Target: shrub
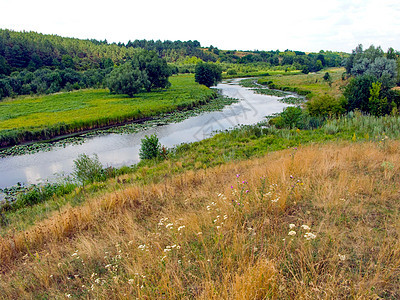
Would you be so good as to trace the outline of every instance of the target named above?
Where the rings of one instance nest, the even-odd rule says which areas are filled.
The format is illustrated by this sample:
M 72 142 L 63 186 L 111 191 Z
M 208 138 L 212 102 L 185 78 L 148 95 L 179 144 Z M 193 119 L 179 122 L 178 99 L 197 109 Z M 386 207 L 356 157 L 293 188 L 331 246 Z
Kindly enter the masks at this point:
M 63 183 L 47 183 L 43 185 L 34 185 L 30 186 L 27 190 L 17 195 L 15 202 L 12 203 L 11 209 L 19 209 L 24 207 L 31 206 L 44 202 L 49 199 L 51 199 L 54 195 L 61 196 L 69 193 L 73 191 L 76 186 L 72 183 L 67 182 Z
M 141 159 L 151 159 L 160 156 L 161 149 L 161 145 L 158 138 L 156 134 L 155 134 L 148 136 L 146 135 L 144 139 L 141 140 L 141 147 L 139 153 L 140 160 Z
M 103 173 L 103 167 L 95 153 L 92 158 L 85 154 L 80 154 L 74 162 L 74 169 L 73 173 L 74 178 L 83 184 L 90 183 L 101 180 Z
M 281 113 L 276 117 L 270 120 L 269 124 L 281 129 L 282 128 L 287 128 L 291 129 L 295 128 L 307 130 L 315 129 L 320 127 L 325 123 L 325 118 L 321 116 L 313 116 L 309 114 L 306 110 L 301 109 L 301 107 L 288 107 Z
M 303 112 L 302 113 L 302 109 L 299 107 L 287 107 L 281 114 L 282 119 L 283 127 L 296 128 L 297 128 L 301 117 Z
M 306 107 L 311 116 L 317 116 L 335 116 L 343 114 L 346 110 L 345 108 L 347 104 L 345 98 L 341 97 L 342 98 L 337 99 L 329 95 L 324 95 L 320 97 L 315 97 L 310 101 L 306 102 Z

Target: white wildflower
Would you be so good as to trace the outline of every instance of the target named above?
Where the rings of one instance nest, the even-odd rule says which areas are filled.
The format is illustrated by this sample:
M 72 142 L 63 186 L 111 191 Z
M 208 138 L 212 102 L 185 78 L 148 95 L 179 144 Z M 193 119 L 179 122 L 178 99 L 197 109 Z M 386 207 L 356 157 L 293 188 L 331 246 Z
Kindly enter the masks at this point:
M 306 230 L 310 230 L 310 227 L 307 225 L 301 225 L 302 229 Z
M 343 261 L 347 260 L 346 259 L 346 255 L 344 255 L 338 254 L 339 259 Z
M 178 227 L 178 231 L 179 231 L 184 228 L 185 228 L 185 225 L 181 225 L 183 226 Z
M 291 236 L 292 236 L 296 235 L 296 231 L 292 231 L 294 230 L 290 231 L 289 231 L 288 235 Z
M 278 197 L 276 198 L 271 200 L 272 203 L 277 203 L 279 201 L 280 197 Z
M 316 237 L 316 235 L 310 232 L 307 233 L 303 236 L 308 240 L 317 238 Z
M 294 224 L 289 224 L 289 228 L 292 229 L 296 227 L 296 225 Z

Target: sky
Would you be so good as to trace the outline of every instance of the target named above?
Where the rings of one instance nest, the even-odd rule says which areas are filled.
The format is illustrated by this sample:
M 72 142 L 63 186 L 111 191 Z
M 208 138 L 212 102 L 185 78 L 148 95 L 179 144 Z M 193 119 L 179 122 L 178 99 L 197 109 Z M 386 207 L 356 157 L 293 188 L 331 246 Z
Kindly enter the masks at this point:
M 203 0 L 199 1 L 167 0 L 107 0 L 70 0 L 66 1 L 36 0 L 0 0 L 0 28 L 18 31 L 35 31 L 40 33 L 85 39 L 93 39 L 127 43 L 130 40 L 140 39 L 155 40 L 198 40 L 202 46 L 213 46 L 225 50 L 294 50 L 310 52 L 325 50 L 350 52 L 359 44 L 363 44 L 365 49 L 371 45 L 380 46 L 385 51 L 390 47 L 400 51 L 400 0 L 296 0 L 263 0 Z

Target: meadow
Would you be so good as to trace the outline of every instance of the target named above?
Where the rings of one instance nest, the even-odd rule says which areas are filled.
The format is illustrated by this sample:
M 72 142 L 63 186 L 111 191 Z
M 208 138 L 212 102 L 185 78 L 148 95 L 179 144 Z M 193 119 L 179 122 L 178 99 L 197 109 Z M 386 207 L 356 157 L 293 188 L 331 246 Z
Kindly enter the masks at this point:
M 190 109 L 195 106 L 206 103 L 217 96 L 215 92 L 194 82 L 194 77 L 190 75 L 171 76 L 170 80 L 172 85 L 169 89 L 139 94 L 131 99 L 125 95 L 112 95 L 106 89 L 92 90 L 85 90 L 41 96 L 27 97 L 21 97 L 0 102 L 0 146 L 9 146 L 26 141 L 48 139 L 60 135 L 129 122 L 147 119 L 164 113 L 168 113 L 178 110 Z
M 220 299 L 300 299 L 363 298 L 370 299 L 399 297 L 399 204 L 397 200 L 399 185 L 400 145 L 398 141 L 386 140 L 382 142 L 332 142 L 294 147 L 255 158 L 229 162 L 210 168 L 185 169 L 183 160 L 167 160 L 162 180 L 141 182 L 136 179 L 157 168 L 159 164 L 143 166 L 138 172 L 121 176 L 106 182 L 107 188 L 100 193 L 87 194 L 79 204 L 61 206 L 44 220 L 33 223 L 24 230 L 13 229 L 0 239 L 0 256 L 1 260 L 0 291 L 4 298 L 85 298 L 116 299 L 137 297 L 146 299 L 175 298 Z M 178 175 L 169 175 L 168 169 L 181 169 Z
M 292 74 L 296 76 L 286 76 L 282 74 L 277 74 L 260 78 L 258 81 L 259 84 L 267 85 L 273 89 L 278 89 L 284 91 L 292 91 L 305 96 L 310 100 L 314 97 L 319 97 L 324 95 L 328 95 L 338 99 L 342 94 L 342 88 L 348 83 L 346 79 L 342 79 L 342 75 L 346 70 L 343 68 L 331 68 L 326 70 L 315 73 L 303 74 L 302 73 Z M 329 72 L 331 79 L 330 83 L 322 78 L 325 72 Z

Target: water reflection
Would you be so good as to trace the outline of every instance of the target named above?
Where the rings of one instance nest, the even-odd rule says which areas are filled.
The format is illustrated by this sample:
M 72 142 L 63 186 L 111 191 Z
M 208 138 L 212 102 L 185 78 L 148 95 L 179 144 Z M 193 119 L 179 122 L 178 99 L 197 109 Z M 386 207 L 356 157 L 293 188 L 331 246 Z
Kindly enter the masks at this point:
M 141 140 L 146 135 L 156 133 L 160 140 L 161 144 L 170 147 L 183 143 L 195 142 L 211 136 L 214 131 L 228 129 L 240 124 L 253 124 L 262 120 L 265 116 L 282 111 L 287 105 L 277 101 L 278 97 L 255 94 L 250 90 L 237 85 L 238 79 L 231 83 L 223 83 L 216 86 L 224 96 L 241 99 L 241 101 L 226 107 L 221 111 L 204 113 L 187 119 L 179 123 L 165 125 L 149 129 L 133 134 L 108 134 L 87 139 L 82 145 L 70 145 L 63 148 L 56 148 L 48 152 L 42 152 L 34 154 L 10 157 L 0 159 L 0 188 L 13 185 L 18 182 L 35 183 L 43 179 L 54 180 L 56 177 L 55 173 L 71 173 L 73 169 L 73 162 L 80 154 L 85 153 L 89 155 L 96 153 L 104 166 L 112 166 L 119 167 L 123 165 L 130 165 L 139 162 L 139 151 Z

